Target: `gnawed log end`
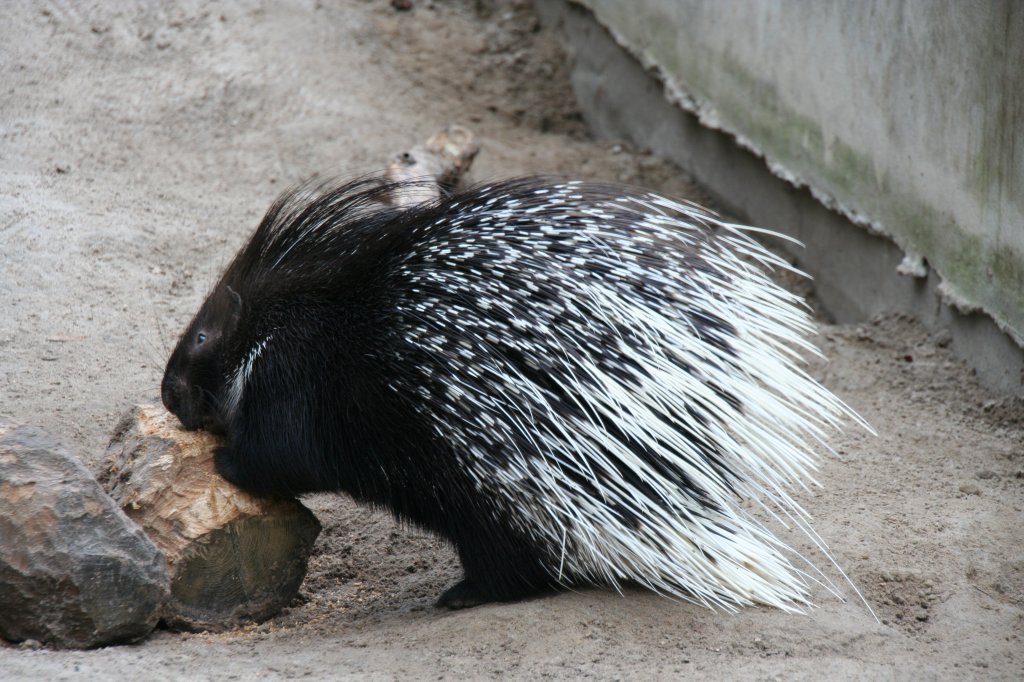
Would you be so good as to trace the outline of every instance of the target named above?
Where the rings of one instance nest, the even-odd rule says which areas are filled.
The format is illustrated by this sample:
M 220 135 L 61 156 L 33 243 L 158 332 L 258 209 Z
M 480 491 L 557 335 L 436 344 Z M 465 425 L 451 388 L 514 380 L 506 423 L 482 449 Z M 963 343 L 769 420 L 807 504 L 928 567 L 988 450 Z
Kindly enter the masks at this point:
M 208 433 L 183 431 L 174 416 L 157 406 L 138 406 L 119 423 L 108 451 L 109 465 L 101 480 L 110 495 L 145 531 L 166 556 L 171 580 L 171 597 L 163 613 L 163 622 L 173 629 L 198 630 L 222 630 L 271 617 L 295 599 L 306 571 L 308 558 L 321 527 L 315 516 L 297 500 L 267 500 L 250 495 L 221 478 L 214 468 L 213 451 L 220 441 Z

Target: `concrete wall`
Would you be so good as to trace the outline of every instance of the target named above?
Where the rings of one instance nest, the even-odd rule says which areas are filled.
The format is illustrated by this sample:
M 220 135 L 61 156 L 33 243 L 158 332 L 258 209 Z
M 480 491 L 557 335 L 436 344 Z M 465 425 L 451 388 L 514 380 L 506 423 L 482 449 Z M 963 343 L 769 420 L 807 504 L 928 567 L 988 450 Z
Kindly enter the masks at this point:
M 979 2 L 893 2 L 809 3 L 796 0 L 725 4 L 714 0 L 575 0 L 537 0 L 547 23 L 561 23 L 575 56 L 574 87 L 587 121 L 598 134 L 628 139 L 678 161 L 742 218 L 797 236 L 809 246 L 798 258 L 816 276 L 819 296 L 838 320 L 852 320 L 891 310 L 908 310 L 933 326 L 951 325 L 961 350 L 999 390 L 1024 393 L 1020 340 L 1024 339 L 1024 4 L 1011 0 Z M 954 304 L 965 316 L 955 317 L 941 302 Z M 1009 336 L 996 334 L 990 319 Z

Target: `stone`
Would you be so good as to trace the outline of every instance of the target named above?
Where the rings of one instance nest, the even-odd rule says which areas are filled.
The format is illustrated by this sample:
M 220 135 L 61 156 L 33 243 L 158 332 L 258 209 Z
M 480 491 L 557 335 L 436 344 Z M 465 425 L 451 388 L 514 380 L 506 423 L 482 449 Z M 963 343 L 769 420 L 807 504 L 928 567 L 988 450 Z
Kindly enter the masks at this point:
M 38 428 L 14 424 L 10 419 L 0 417 L 0 620 L 0 637 L 16 642 L 38 641 L 52 647 L 85 648 L 141 639 L 155 628 L 169 593 L 169 579 L 164 556 L 136 524 L 129 519 L 100 486 L 86 467 L 56 440 Z

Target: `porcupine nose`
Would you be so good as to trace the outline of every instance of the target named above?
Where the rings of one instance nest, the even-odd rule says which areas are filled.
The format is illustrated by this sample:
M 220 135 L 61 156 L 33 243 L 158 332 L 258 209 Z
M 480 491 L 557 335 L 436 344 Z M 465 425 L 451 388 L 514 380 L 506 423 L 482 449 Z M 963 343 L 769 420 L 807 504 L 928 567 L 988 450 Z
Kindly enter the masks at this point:
M 161 397 L 163 404 L 168 411 L 177 415 L 181 402 L 180 397 L 180 393 L 174 390 L 171 379 L 165 376 L 161 384 Z

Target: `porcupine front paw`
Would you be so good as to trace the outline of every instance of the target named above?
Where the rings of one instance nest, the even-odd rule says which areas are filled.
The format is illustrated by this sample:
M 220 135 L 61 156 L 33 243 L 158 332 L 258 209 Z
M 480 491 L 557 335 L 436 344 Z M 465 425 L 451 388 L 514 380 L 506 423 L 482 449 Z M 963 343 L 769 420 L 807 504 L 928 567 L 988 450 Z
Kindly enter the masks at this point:
M 214 454 L 214 462 L 216 470 L 223 478 L 237 487 L 245 489 L 246 487 L 240 473 L 236 458 L 232 449 L 227 446 L 220 446 L 215 449 Z

